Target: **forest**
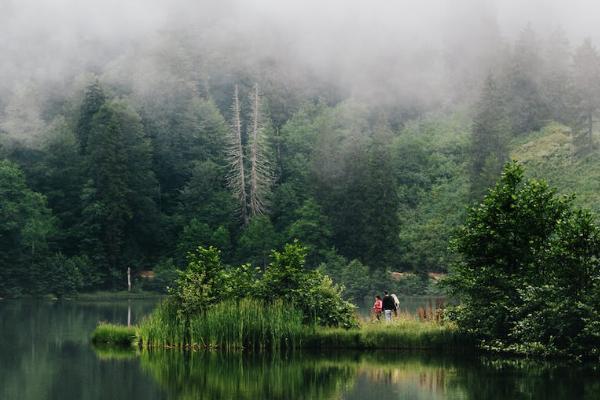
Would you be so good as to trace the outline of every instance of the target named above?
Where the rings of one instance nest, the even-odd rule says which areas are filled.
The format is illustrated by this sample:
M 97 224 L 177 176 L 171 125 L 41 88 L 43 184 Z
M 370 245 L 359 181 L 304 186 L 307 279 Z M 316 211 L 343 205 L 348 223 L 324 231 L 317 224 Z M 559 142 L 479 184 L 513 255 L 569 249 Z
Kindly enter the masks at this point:
M 496 35 L 469 56 L 474 60 L 444 57 L 442 85 L 407 71 L 401 83 L 388 74 L 400 60 L 377 60 L 381 76 L 391 78 L 383 87 L 368 87 L 368 80 L 348 84 L 265 52 L 243 48 L 243 42 L 225 43 L 197 40 L 181 31 L 162 32 L 156 40 L 132 47 L 119 57 L 106 50 L 106 63 L 72 74 L 72 79 L 59 85 L 23 80 L 11 90 L 0 87 L 0 297 L 48 294 L 63 296 L 83 291 L 126 289 L 126 269 L 132 269 L 135 288 L 165 291 L 186 263 L 186 255 L 201 245 L 220 248 L 224 265 L 246 265 L 263 270 L 269 264 L 271 252 L 297 240 L 307 247 L 306 266 L 322 270 L 345 287 L 346 295 L 358 302 L 367 294 L 387 288 L 406 294 L 435 292 L 430 278 L 447 272 L 454 259 L 447 246 L 457 227 L 464 222 L 468 207 L 479 202 L 499 177 L 504 164 L 512 158 L 523 162 L 529 175 L 546 178 L 566 193 L 579 192 L 579 204 L 598 210 L 597 178 L 600 173 L 595 121 L 600 103 L 600 54 L 590 38 L 571 44 L 562 30 L 541 34 L 526 24 L 512 40 Z M 413 77 L 419 92 L 398 89 Z M 152 270 L 154 279 L 140 277 Z

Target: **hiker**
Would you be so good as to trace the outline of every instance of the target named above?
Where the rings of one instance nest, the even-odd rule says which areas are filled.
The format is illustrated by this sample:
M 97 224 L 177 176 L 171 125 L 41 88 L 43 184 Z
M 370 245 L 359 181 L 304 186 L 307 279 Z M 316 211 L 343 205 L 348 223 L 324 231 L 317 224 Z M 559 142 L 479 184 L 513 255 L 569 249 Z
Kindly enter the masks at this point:
M 373 311 L 377 321 L 380 321 L 380 319 L 382 311 L 382 300 L 380 296 L 376 294 L 375 298 L 375 302 L 373 306 Z
M 382 304 L 386 323 L 392 320 L 392 313 L 395 308 L 395 305 L 393 297 L 389 295 L 388 291 L 384 291 L 384 296 L 382 300 Z
M 394 313 L 395 317 L 397 317 L 400 310 L 400 303 L 398 298 L 396 294 L 391 294 L 392 299 L 393 297 L 394 303 Z

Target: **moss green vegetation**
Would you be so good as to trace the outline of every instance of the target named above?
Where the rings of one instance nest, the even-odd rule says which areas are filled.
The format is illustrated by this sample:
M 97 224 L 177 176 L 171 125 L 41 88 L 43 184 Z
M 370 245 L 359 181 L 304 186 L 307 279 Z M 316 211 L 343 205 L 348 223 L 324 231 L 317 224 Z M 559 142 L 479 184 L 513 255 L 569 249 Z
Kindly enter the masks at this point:
M 123 346 L 121 347 L 131 346 L 135 341 L 137 337 L 136 328 L 120 325 L 108 323 L 100 323 L 93 332 L 92 337 L 92 344 L 100 345 Z

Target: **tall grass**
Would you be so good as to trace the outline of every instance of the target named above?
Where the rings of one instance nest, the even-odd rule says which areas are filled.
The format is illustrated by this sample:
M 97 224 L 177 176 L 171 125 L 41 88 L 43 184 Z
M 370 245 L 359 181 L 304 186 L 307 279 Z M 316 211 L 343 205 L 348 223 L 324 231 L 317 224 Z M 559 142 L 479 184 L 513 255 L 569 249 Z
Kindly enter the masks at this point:
M 280 302 L 268 304 L 255 300 L 245 299 L 238 302 L 226 302 L 220 303 L 210 308 L 204 313 L 185 319 L 179 318 L 174 309 L 167 301 L 163 303 L 147 318 L 141 324 L 139 330 L 141 342 L 146 347 L 177 347 L 200 348 L 218 348 L 228 350 L 239 350 L 243 349 L 260 350 L 275 350 L 297 347 L 303 331 L 302 320 L 302 312 L 292 307 L 287 306 Z
M 101 322 L 94 331 L 92 337 L 92 342 L 97 345 L 127 346 L 131 346 L 135 340 L 137 335 L 135 327 L 131 327 Z
M 169 301 L 167 300 L 160 303 L 150 315 L 141 321 L 138 332 L 141 345 L 145 347 L 183 347 L 187 342 L 187 338 L 186 323 L 177 314 L 176 307 Z
M 444 324 L 434 321 L 419 321 L 412 317 L 403 316 L 390 323 L 363 323 L 361 327 L 357 329 L 321 328 L 307 331 L 303 339 L 303 347 L 308 348 L 331 349 L 373 349 L 436 350 L 456 350 L 474 347 L 472 341 L 463 333 L 458 331 L 455 325 L 448 323 Z

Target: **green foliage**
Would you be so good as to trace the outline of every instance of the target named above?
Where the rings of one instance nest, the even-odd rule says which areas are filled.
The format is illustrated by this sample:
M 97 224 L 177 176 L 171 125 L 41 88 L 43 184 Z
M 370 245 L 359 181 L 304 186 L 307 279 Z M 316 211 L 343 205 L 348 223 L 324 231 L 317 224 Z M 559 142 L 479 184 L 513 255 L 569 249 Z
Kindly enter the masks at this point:
M 399 244 L 400 248 L 398 256 L 402 270 L 422 273 L 426 271 L 445 271 L 452 260 L 451 255 L 447 250 L 449 240 L 453 231 L 464 219 L 464 209 L 469 197 L 468 158 L 470 147 L 470 122 L 461 112 L 448 115 L 431 115 L 417 122 L 409 123 L 393 142 L 394 170 L 399 183 L 400 221 Z
M 266 299 L 283 299 L 286 303 L 302 309 L 306 322 L 315 323 L 321 325 L 342 326 L 347 328 L 355 325 L 354 306 L 343 299 L 342 288 L 334 284 L 330 277 L 317 270 L 306 270 L 305 265 L 305 260 L 307 249 L 296 242 L 292 244 L 286 244 L 282 252 L 273 251 L 271 262 L 265 270 L 260 283 L 260 289 L 262 296 Z
M 236 267 L 225 268 L 220 259 L 220 252 L 213 247 L 205 248 L 201 247 L 188 255 L 188 267 L 179 273 L 179 277 L 170 291 L 169 300 L 157 312 L 157 318 L 173 323 L 182 324 L 184 333 L 189 331 L 193 319 L 207 314 L 213 308 L 225 301 L 259 301 L 265 304 L 280 302 L 290 309 L 298 310 L 303 317 L 304 322 L 318 325 L 350 327 L 357 325 L 353 305 L 343 299 L 342 288 L 334 284 L 332 280 L 320 271 L 305 269 L 306 248 L 295 243 L 286 245 L 282 252 L 273 251 L 272 260 L 264 271 L 246 264 Z
M 148 290 L 158 292 L 167 293 L 169 289 L 173 287 L 179 275 L 177 271 L 177 267 L 172 259 L 171 258 L 160 261 L 152 270 L 155 274 L 153 279 L 144 279 L 141 281 L 143 290 Z
M 30 291 L 36 289 L 38 282 L 35 275 L 38 269 L 36 265 L 48 254 L 49 240 L 55 233 L 55 220 L 46 204 L 46 198 L 41 194 L 31 191 L 26 184 L 24 174 L 16 165 L 8 161 L 0 161 L 0 239 L 0 283 L 0 296 L 16 294 L 25 289 Z
M 201 222 L 194 217 L 183 229 L 179 237 L 176 250 L 178 254 L 182 257 L 195 250 L 198 246 L 198 245 L 206 247 L 211 246 L 228 251 L 231 247 L 229 232 L 225 227 L 221 226 L 214 230 L 212 230 L 208 224 Z
M 80 107 L 78 120 L 75 129 L 75 133 L 79 146 L 80 153 L 86 153 L 90 134 L 92 127 L 94 117 L 106 101 L 106 97 L 98 80 L 96 78 L 86 89 L 83 101 Z
M 187 267 L 184 271 L 180 271 L 174 287 L 170 293 L 174 301 L 177 305 L 178 316 L 184 319 L 196 314 L 205 312 L 207 308 L 217 302 L 223 292 L 224 284 L 222 277 L 223 269 L 220 258 L 220 251 L 213 247 L 204 248 L 199 246 L 197 250 L 188 254 L 188 263 Z
M 313 198 L 308 198 L 296 212 L 297 219 L 289 226 L 289 231 L 288 236 L 290 240 L 298 240 L 306 246 L 309 252 L 307 258 L 309 265 L 314 266 L 319 265 L 326 255 L 328 249 L 331 245 L 331 239 L 332 235 L 330 223 L 327 218 L 322 212 L 321 208 Z
M 331 224 L 335 246 L 341 254 L 350 259 L 359 259 L 373 268 L 397 265 L 397 257 L 399 224 L 397 219 L 398 205 L 396 182 L 393 175 L 385 172 L 392 169 L 392 161 L 389 146 L 392 136 L 386 125 L 381 123 L 371 124 L 369 120 L 369 110 L 362 105 L 349 101 L 327 111 L 319 118 L 317 128 L 318 134 L 313 153 L 312 174 L 316 184 L 316 200 L 321 205 Z
M 488 347 L 521 352 L 543 352 L 582 356 L 599 345 L 597 332 L 593 323 L 598 315 L 594 307 L 600 273 L 597 264 L 600 254 L 600 230 L 589 212 L 575 208 L 572 197 L 560 196 L 543 181 L 525 179 L 522 167 L 516 163 L 506 165 L 501 179 L 478 206 L 471 209 L 465 224 L 458 233 L 453 246 L 460 257 L 447 282 L 451 291 L 460 301 L 453 314 L 461 329 L 473 333 Z
M 83 283 L 84 277 L 80 268 L 86 260 L 79 257 L 68 258 L 60 253 L 45 260 L 40 269 L 39 275 L 37 276 L 38 288 L 38 292 L 43 293 L 52 293 L 58 297 L 62 297 L 75 294 L 83 287 Z
M 263 215 L 259 215 L 252 218 L 249 223 L 241 233 L 238 244 L 238 259 L 250 261 L 253 265 L 266 267 L 272 249 L 278 248 L 281 240 L 279 235 L 275 230 L 269 218 Z
M 493 77 L 489 76 L 486 81 L 476 110 L 476 114 L 473 120 L 472 139 L 471 191 L 473 198 L 480 200 L 487 188 L 491 186 L 497 179 L 507 158 L 507 146 L 510 130 L 505 107 L 505 103 L 500 91 Z
M 150 143 L 144 135 L 139 115 L 123 101 L 112 101 L 104 104 L 95 115 L 91 127 L 87 149 L 89 156 L 87 160 L 89 179 L 84 190 L 83 227 L 85 239 L 84 248 L 91 259 L 102 268 L 107 283 L 114 287 L 119 282 L 124 282 L 123 278 L 127 266 L 145 256 L 140 248 L 146 248 L 145 252 L 152 252 L 148 245 L 153 244 L 156 218 L 156 209 L 153 197 L 156 183 L 151 168 L 151 150 Z

